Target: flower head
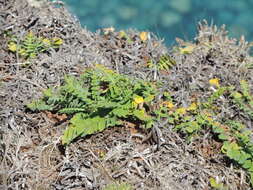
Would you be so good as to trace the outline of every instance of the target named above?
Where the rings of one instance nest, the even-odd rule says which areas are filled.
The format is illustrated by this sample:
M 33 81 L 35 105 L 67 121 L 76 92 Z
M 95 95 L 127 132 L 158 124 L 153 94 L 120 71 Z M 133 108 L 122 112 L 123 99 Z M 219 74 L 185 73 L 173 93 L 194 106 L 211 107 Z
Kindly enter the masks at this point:
M 166 101 L 162 103 L 164 104 L 170 109 L 174 108 L 174 104 L 170 101 Z
M 197 109 L 197 105 L 194 101 L 188 108 L 187 110 L 191 111 L 195 111 Z
M 16 52 L 17 50 L 17 44 L 13 42 L 10 42 L 8 45 L 8 49 L 13 52 Z
M 49 39 L 45 38 L 41 41 L 44 43 L 44 44 L 48 46 L 51 45 L 51 41 Z
M 219 81 L 219 79 L 218 78 L 214 78 L 209 80 L 209 84 L 213 86 L 218 87 L 220 86 Z
M 183 115 L 186 114 L 186 108 L 185 108 L 181 107 L 183 108 L 179 108 L 176 110 L 176 114 L 177 112 L 179 115 Z
M 136 104 L 140 104 L 144 102 L 144 101 L 143 97 L 137 95 L 134 97 L 134 101 Z

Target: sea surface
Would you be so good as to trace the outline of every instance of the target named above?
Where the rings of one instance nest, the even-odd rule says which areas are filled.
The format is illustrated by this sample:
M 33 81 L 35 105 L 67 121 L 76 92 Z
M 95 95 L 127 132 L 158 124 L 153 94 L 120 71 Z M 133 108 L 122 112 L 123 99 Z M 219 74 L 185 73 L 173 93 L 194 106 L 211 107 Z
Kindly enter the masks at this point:
M 136 29 L 142 31 L 150 31 L 157 35 L 159 38 L 164 40 L 167 45 L 173 45 L 175 42 L 175 38 L 178 37 L 187 40 L 192 40 L 196 34 L 196 30 L 198 22 L 204 19 L 219 26 L 225 24 L 230 36 L 239 38 L 243 34 L 248 41 L 253 41 L 253 0 L 63 0 L 69 9 L 80 21 L 83 26 L 92 31 L 95 31 L 102 28 L 113 27 L 117 30 L 124 30 L 130 28 Z

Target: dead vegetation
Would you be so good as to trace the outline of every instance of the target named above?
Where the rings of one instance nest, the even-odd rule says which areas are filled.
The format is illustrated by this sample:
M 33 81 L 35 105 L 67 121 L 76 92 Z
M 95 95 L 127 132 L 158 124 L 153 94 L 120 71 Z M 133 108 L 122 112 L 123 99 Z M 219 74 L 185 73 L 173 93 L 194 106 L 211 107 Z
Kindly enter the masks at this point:
M 64 149 L 60 144 L 60 138 L 68 122 L 58 122 L 62 119 L 49 112 L 33 113 L 26 109 L 25 105 L 33 99 L 41 96 L 42 90 L 52 86 L 59 86 L 65 74 L 78 76 L 85 67 L 92 67 L 93 63 L 101 64 L 114 69 L 120 73 L 129 75 L 147 80 L 159 80 L 163 82 L 165 88 L 160 90 L 169 89 L 176 101 L 184 105 L 189 105 L 190 101 L 195 98 L 203 99 L 207 96 L 208 82 L 210 78 L 219 78 L 222 85 L 230 85 L 239 86 L 239 81 L 243 79 L 248 81 L 252 93 L 253 87 L 252 66 L 253 60 L 249 53 L 249 44 L 242 38 L 238 41 L 227 37 L 226 29 L 200 22 L 198 33 L 194 42 L 186 42 L 178 39 L 179 46 L 168 49 L 152 34 L 144 44 L 139 37 L 139 32 L 134 30 L 125 31 L 126 36 L 122 37 L 119 32 L 113 31 L 106 34 L 100 31 L 93 33 L 88 31 L 80 26 L 77 20 L 72 17 L 60 2 L 52 3 L 46 2 L 38 7 L 33 7 L 25 0 L 0 0 L 0 61 L 0 189 L 88 189 L 101 189 L 107 184 L 117 181 L 126 181 L 136 189 L 186 190 L 199 189 L 211 189 L 209 182 L 210 177 L 217 178 L 232 190 L 241 190 L 250 189 L 250 185 L 245 171 L 232 164 L 227 157 L 220 153 L 221 144 L 213 139 L 211 132 L 207 130 L 204 135 L 198 137 L 189 144 L 181 135 L 173 131 L 171 126 L 165 123 L 160 126 L 164 141 L 159 150 L 155 152 L 156 142 L 150 141 L 141 142 L 147 136 L 147 132 L 139 131 L 133 134 L 131 124 L 121 127 L 115 127 L 108 129 L 103 132 L 80 139 Z M 27 61 L 8 51 L 9 32 L 21 39 L 29 31 L 47 38 L 57 37 L 65 40 L 58 50 L 53 49 L 46 53 L 42 53 L 28 65 L 23 63 Z M 168 54 L 178 63 L 167 72 L 159 72 L 153 68 L 148 68 L 146 63 L 150 60 L 157 63 L 163 54 Z M 232 108 L 227 106 L 226 102 L 221 102 L 222 111 L 219 117 L 233 118 L 244 122 L 251 131 L 252 119 Z M 193 46 L 191 54 L 183 54 L 174 49 Z M 128 43 L 128 38 L 133 41 Z

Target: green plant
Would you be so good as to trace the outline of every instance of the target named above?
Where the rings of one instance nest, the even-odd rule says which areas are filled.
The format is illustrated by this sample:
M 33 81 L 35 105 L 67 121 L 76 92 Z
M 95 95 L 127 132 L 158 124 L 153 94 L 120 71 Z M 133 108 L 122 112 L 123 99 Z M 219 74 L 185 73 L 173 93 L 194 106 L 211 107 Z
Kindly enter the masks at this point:
M 103 190 L 132 190 L 133 189 L 131 185 L 126 183 L 118 183 L 120 184 L 116 183 L 111 183 L 113 184 L 110 184 L 103 188 Z
M 167 71 L 176 64 L 175 60 L 170 56 L 168 55 L 164 55 L 162 56 L 161 56 L 157 64 L 154 64 L 152 60 L 149 60 L 148 63 L 147 62 L 149 68 L 155 68 L 155 66 L 158 71 L 164 70 Z
M 166 117 L 170 125 L 174 126 L 174 130 L 178 131 L 186 136 L 188 141 L 192 140 L 197 135 L 201 134 L 200 131 L 205 130 L 210 130 L 223 144 L 221 150 L 225 155 L 248 172 L 252 186 L 253 184 L 253 143 L 251 140 L 251 131 L 246 128 L 242 123 L 232 120 L 228 120 L 225 118 L 220 118 L 220 123 L 217 116 L 220 111 L 216 106 L 217 102 L 220 98 L 227 98 L 227 101 L 231 101 L 231 103 L 235 103 L 238 107 L 241 110 L 252 118 L 252 101 L 253 99 L 246 81 L 240 81 L 241 92 L 235 91 L 233 86 L 225 87 L 220 86 L 217 79 L 210 80 L 210 84 L 216 86 L 216 88 L 207 99 L 207 101 L 201 102 L 194 102 L 188 107 L 181 107 L 177 108 L 172 104 L 173 100 L 171 97 L 167 96 L 164 103 L 162 103 L 160 109 L 154 111 L 155 113 L 160 119 Z M 217 189 L 227 189 L 221 184 L 215 183 L 212 179 L 212 186 Z
M 13 35 L 10 41 L 9 39 L 8 45 L 8 49 L 12 52 L 16 53 L 17 52 L 20 56 L 25 58 L 26 59 L 31 58 L 35 58 L 39 53 L 48 51 L 51 48 L 59 48 L 59 47 L 63 42 L 63 40 L 59 38 L 57 38 L 49 39 L 35 36 L 32 32 L 29 32 L 24 38 L 24 39 L 19 40 L 14 36 Z
M 66 76 L 64 85 L 56 89 L 50 88 L 44 91 L 44 96 L 39 100 L 34 101 L 26 106 L 34 111 L 48 110 L 54 112 L 67 114 L 71 116 L 70 124 L 62 137 L 62 143 L 66 145 L 78 137 L 81 137 L 101 131 L 110 126 L 121 125 L 123 120 L 127 120 L 148 128 L 152 127 L 153 119 L 149 110 L 149 105 L 156 95 L 156 90 L 154 85 L 148 82 L 141 80 L 135 80 L 126 76 L 118 74 L 102 66 L 98 65 L 93 69 L 88 69 L 78 78 L 71 76 Z
M 217 181 L 217 180 L 213 178 L 208 179 L 210 180 L 210 184 L 213 189 L 220 190 L 228 190 L 228 187 L 223 184 L 224 183 L 218 182 Z
M 222 153 L 226 154 L 230 159 L 235 161 L 239 165 L 243 168 L 249 173 L 250 179 L 251 184 L 253 184 L 253 143 L 250 137 L 252 132 L 246 128 L 242 123 L 232 120 L 228 120 L 223 124 L 214 120 L 209 118 L 209 120 L 207 120 L 207 124 L 223 143 L 223 145 L 221 149 Z M 229 90 L 230 97 L 232 97 L 232 101 L 242 110 L 252 118 L 252 110 L 248 107 L 251 101 L 252 101 L 252 97 L 249 92 L 249 87 L 246 81 L 240 81 L 242 92 L 242 94 L 236 91 L 235 92 L 233 87 L 228 88 Z
M 244 125 L 238 122 L 232 121 L 227 121 L 230 126 L 230 131 L 220 131 L 220 134 L 224 134 L 229 138 L 223 139 L 225 140 L 222 147 L 222 152 L 226 154 L 229 158 L 233 160 L 241 166 L 248 172 L 250 176 L 250 181 L 252 185 L 253 183 L 253 143 L 252 143 L 250 138 L 251 134 L 251 131 L 247 129 Z
M 250 92 L 248 82 L 244 80 L 241 80 L 240 82 L 241 92 L 237 91 L 233 91 L 231 94 L 232 99 L 233 97 L 233 102 L 240 107 L 238 108 L 245 112 L 252 120 L 253 118 L 253 97 Z

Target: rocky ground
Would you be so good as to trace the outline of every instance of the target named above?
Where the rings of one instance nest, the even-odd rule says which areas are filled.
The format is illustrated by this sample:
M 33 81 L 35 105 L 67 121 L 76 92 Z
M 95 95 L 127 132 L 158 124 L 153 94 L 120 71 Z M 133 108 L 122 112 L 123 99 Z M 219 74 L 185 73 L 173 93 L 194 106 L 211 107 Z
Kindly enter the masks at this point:
M 148 135 L 148 131 L 140 131 L 136 134 L 132 134 L 130 126 L 113 127 L 94 135 L 79 139 L 65 148 L 61 146 L 60 138 L 69 121 L 59 122 L 61 119 L 47 112 L 34 113 L 28 110 L 25 105 L 33 99 L 42 96 L 42 90 L 52 86 L 59 86 L 63 80 L 65 74 L 79 76 L 81 71 L 87 67 L 92 67 L 94 63 L 101 64 L 113 69 L 120 73 L 147 80 L 158 80 L 163 82 L 164 88 L 170 90 L 176 101 L 182 104 L 189 104 L 189 100 L 195 97 L 205 98 L 207 96 L 208 82 L 211 78 L 219 77 L 222 85 L 231 85 L 238 86 L 241 79 L 248 80 L 252 92 L 252 67 L 247 67 L 253 60 L 249 53 L 250 44 L 245 41 L 243 37 L 239 40 L 228 38 L 224 27 L 218 28 L 205 22 L 200 23 L 196 37 L 193 42 L 185 42 L 177 38 L 178 46 L 168 48 L 163 45 L 162 41 L 152 34 L 143 42 L 139 36 L 140 32 L 133 30 L 125 31 L 131 43 L 124 38 L 119 38 L 120 32 L 102 30 L 94 33 L 82 28 L 77 20 L 70 15 L 61 2 L 45 2 L 38 4 L 25 0 L 0 0 L 0 131 L 0 189 L 88 189 L 102 189 L 108 184 L 122 181 L 131 184 L 134 189 L 188 190 L 197 189 L 206 190 L 211 189 L 210 178 L 216 178 L 232 190 L 242 190 L 251 189 L 247 174 L 220 152 L 221 143 L 213 138 L 211 132 L 207 130 L 189 143 L 182 135 L 173 131 L 171 126 L 166 123 L 160 126 L 164 142 L 156 151 L 157 141 L 141 141 Z M 16 53 L 11 52 L 8 46 L 12 34 L 21 39 L 31 31 L 35 34 L 44 38 L 59 38 L 63 40 L 63 44 L 57 49 L 53 48 L 28 61 Z M 149 59 L 156 63 L 165 54 L 169 55 L 177 62 L 168 72 L 160 72 L 146 66 Z M 221 111 L 227 118 L 232 114 L 235 118 L 246 123 L 250 131 L 252 126 L 252 118 L 236 115 L 237 110 Z M 190 45 L 195 47 L 190 53 L 180 53 L 177 49 Z

